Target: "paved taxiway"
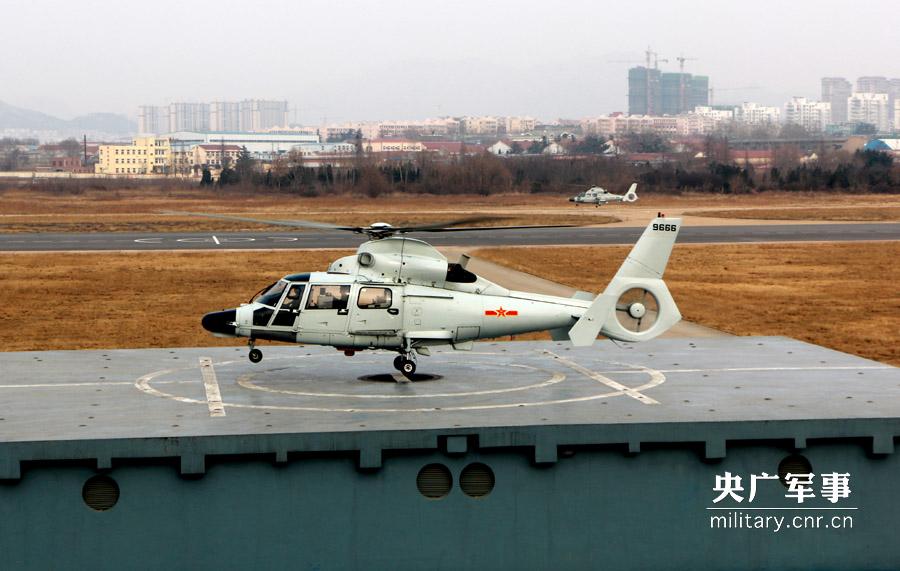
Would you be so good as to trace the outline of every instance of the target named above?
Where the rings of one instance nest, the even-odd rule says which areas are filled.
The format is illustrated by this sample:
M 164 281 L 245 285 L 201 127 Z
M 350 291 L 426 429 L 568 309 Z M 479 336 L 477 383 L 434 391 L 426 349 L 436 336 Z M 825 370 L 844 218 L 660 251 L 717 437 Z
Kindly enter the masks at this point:
M 251 232 L 191 233 L 34 233 L 0 234 L 0 251 L 56 251 L 254 249 L 355 248 L 364 238 L 351 233 L 310 231 L 304 232 L 257 231 Z M 851 224 L 799 224 L 712 226 L 683 226 L 679 238 L 679 243 L 731 243 L 754 242 L 900 240 L 900 223 L 855 223 Z M 644 227 L 575 227 L 571 228 L 541 228 L 480 232 L 424 233 L 415 235 L 437 246 L 506 246 L 592 244 L 634 244 Z

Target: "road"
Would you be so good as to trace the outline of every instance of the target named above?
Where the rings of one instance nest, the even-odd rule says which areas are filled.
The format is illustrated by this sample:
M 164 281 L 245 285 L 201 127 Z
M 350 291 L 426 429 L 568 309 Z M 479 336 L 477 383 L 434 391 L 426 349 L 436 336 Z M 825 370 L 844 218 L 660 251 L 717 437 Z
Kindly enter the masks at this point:
M 261 232 L 231 233 L 39 233 L 0 234 L 0 251 L 43 251 L 172 250 L 349 248 L 357 247 L 364 239 L 359 235 L 331 231 L 281 232 Z M 900 223 L 860 223 L 856 224 L 798 224 L 683 227 L 679 237 L 679 243 L 732 243 L 751 242 L 900 240 Z M 591 244 L 632 244 L 644 229 L 637 227 L 573 227 L 483 232 L 467 231 L 448 233 L 421 233 L 413 235 L 438 246 L 505 246 Z

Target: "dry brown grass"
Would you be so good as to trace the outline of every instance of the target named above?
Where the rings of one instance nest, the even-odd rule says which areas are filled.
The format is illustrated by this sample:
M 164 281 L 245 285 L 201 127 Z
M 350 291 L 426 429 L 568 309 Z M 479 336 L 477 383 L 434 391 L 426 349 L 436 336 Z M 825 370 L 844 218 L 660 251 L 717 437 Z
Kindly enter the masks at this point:
M 63 215 L 0 216 L 0 233 L 49 232 L 230 232 L 267 230 L 272 231 L 306 231 L 300 228 L 281 227 L 265 224 L 220 220 L 198 217 L 151 214 L 79 214 Z M 397 213 L 375 211 L 364 214 L 354 212 L 342 213 L 316 213 L 292 211 L 275 213 L 269 212 L 250 212 L 237 214 L 243 216 L 282 220 L 299 219 L 355 226 L 362 226 L 381 221 L 388 222 L 396 226 L 432 223 L 441 223 L 474 215 L 480 216 L 484 213 L 451 213 L 431 212 L 415 213 L 411 212 Z M 464 226 L 509 225 L 563 225 L 606 224 L 618 221 L 616 217 L 597 214 L 581 216 L 553 212 L 515 215 L 491 214 L 491 219 L 463 224 Z
M 19 188 L 0 191 L 0 233 L 24 232 L 152 231 L 235 231 L 260 229 L 258 225 L 185 217 L 159 215 L 166 210 L 220 213 L 279 219 L 305 219 L 361 225 L 381 220 L 395 224 L 437 222 L 473 215 L 492 215 L 502 217 L 501 224 L 604 224 L 634 214 L 634 205 L 612 205 L 601 208 L 575 207 L 563 196 L 554 194 L 444 195 L 392 194 L 374 199 L 354 195 L 307 197 L 268 191 L 243 192 L 201 189 L 163 190 L 150 188 L 122 190 L 86 190 L 78 195 L 41 192 Z M 641 194 L 637 209 L 664 210 L 673 216 L 687 210 L 800 207 L 825 204 L 852 208 L 863 199 L 868 207 L 900 207 L 900 198 L 881 195 L 851 195 L 795 192 L 785 193 L 772 192 L 758 195 L 722 195 L 687 193 L 680 196 Z M 713 217 L 721 214 L 702 213 Z
M 874 243 L 807 244 L 677 245 L 665 278 L 686 320 L 741 335 L 784 335 L 900 366 L 900 266 L 895 262 L 900 255 L 900 242 Z M 587 291 L 599 291 L 613 275 L 628 251 L 628 247 L 529 247 L 478 250 L 480 257 Z
M 165 194 L 148 190 L 112 192 L 89 191 L 81 195 L 46 194 L 14 190 L 0 194 L 0 233 L 39 232 L 165 232 L 252 231 L 273 226 L 186 216 L 160 214 L 167 211 L 182 211 L 227 214 L 268 219 L 301 219 L 361 226 L 380 221 L 398 225 L 442 222 L 474 216 L 490 216 L 495 219 L 470 225 L 606 224 L 619 219 L 599 209 L 569 209 L 565 200 L 558 196 L 505 195 L 488 197 L 478 196 L 438 196 L 406 195 L 371 199 L 355 196 L 305 198 L 292 195 L 271 193 L 243 194 L 199 190 Z
M 332 260 L 346 253 L 341 251 L 294 251 L 290 252 L 140 253 L 103 254 L 90 253 L 0 254 L 0 290 L 4 294 L 0 308 L 0 333 L 4 350 L 28 350 L 239 345 L 239 341 L 214 338 L 201 328 L 199 320 L 206 312 L 239 305 L 262 287 L 288 273 L 309 270 L 324 270 Z
M 693 216 L 719 218 L 770 220 L 836 221 L 900 221 L 900 206 L 892 206 L 886 205 L 874 207 L 859 207 L 845 206 L 825 208 L 807 207 L 779 208 L 774 209 L 758 208 L 751 208 L 736 210 L 717 210 L 687 211 L 685 215 Z
M 103 253 L 29 253 L 0 255 L 0 333 L 4 350 L 28 350 L 241 345 L 243 341 L 215 339 L 200 328 L 199 319 L 206 312 L 237 305 L 266 284 L 289 272 L 324 269 L 330 261 L 349 252 L 331 251 L 173 253 L 169 252 Z M 786 335 L 900 366 L 900 291 L 899 242 L 834 244 L 680 245 L 675 248 L 666 278 L 686 319 L 741 335 Z M 480 257 L 588 291 L 600 290 L 627 254 L 628 247 L 531 247 L 478 250 Z

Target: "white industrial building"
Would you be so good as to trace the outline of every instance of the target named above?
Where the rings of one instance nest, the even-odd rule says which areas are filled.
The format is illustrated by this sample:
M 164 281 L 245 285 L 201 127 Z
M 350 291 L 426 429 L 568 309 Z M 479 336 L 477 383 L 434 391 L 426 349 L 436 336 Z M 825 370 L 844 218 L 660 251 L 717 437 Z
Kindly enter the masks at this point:
M 197 145 L 235 145 L 239 147 L 245 147 L 256 158 L 267 159 L 290 151 L 299 145 L 316 144 L 320 143 L 318 135 L 298 133 L 294 134 L 274 133 L 213 132 L 178 131 L 165 135 L 172 141 L 172 145 L 175 150 L 186 151 Z

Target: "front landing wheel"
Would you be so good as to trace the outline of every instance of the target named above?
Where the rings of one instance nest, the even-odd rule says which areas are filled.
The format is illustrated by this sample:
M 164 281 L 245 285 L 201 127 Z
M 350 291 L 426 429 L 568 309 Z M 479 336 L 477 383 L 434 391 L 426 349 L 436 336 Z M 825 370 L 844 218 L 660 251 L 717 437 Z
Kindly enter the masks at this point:
M 258 349 L 254 348 L 255 349 L 251 349 L 248 356 L 250 361 L 253 363 L 257 363 L 261 361 L 263 357 L 262 352 Z

